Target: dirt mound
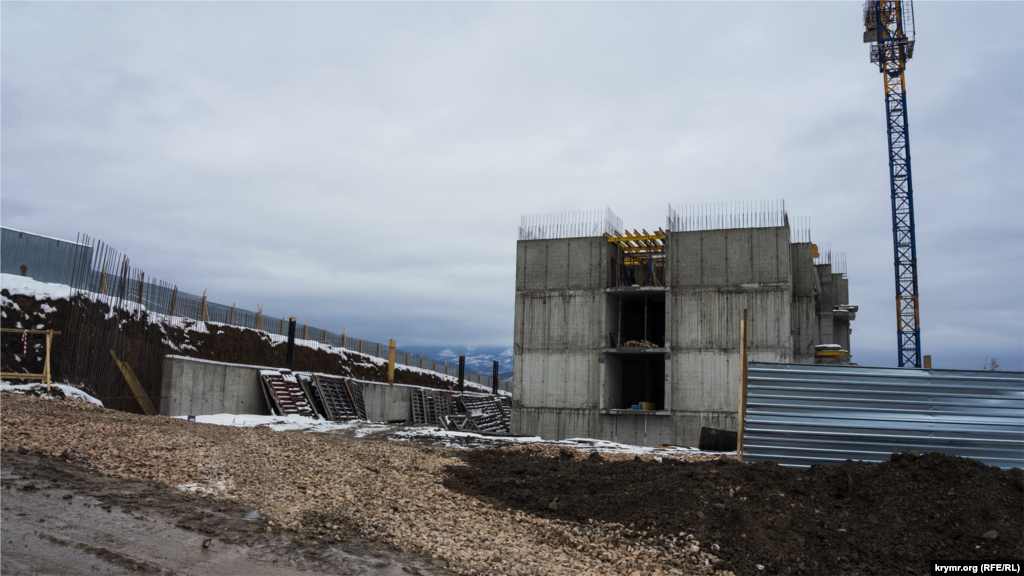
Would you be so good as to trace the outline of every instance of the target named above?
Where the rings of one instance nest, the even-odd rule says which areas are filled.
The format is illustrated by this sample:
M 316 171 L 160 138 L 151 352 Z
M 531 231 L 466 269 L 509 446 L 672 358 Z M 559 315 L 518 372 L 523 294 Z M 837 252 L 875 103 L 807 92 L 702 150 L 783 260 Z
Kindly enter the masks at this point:
M 544 458 L 519 450 L 476 450 L 459 455 L 469 466 L 448 467 L 445 487 L 541 516 L 585 522 L 589 519 L 622 524 L 635 530 L 638 537 L 649 539 L 684 533 L 693 534 L 703 547 L 719 547 L 720 567 L 740 574 L 929 574 L 931 560 L 1024 558 L 1024 473 L 1019 469 L 1003 470 L 971 460 L 938 454 L 895 453 L 890 461 L 882 463 L 847 462 L 838 466 L 794 470 L 770 463 L 748 464 L 724 460 L 697 462 L 639 460 L 609 462 L 597 454 L 578 460 L 571 451 L 563 451 L 561 458 Z

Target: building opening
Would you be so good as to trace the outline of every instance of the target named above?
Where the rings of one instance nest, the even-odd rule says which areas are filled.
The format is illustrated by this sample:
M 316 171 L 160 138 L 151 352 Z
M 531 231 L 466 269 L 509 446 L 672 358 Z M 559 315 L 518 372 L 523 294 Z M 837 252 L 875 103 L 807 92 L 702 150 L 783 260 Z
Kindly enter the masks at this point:
M 663 348 L 665 344 L 666 318 L 666 305 L 664 292 L 656 292 L 649 294 L 622 294 L 610 296 L 614 308 L 612 318 L 613 324 L 610 328 L 610 342 L 612 348 Z
M 663 354 L 650 355 L 644 354 L 615 354 L 608 362 L 608 391 L 606 407 L 613 409 L 626 409 L 637 408 L 649 410 L 666 410 L 664 402 L 665 394 L 665 359 Z

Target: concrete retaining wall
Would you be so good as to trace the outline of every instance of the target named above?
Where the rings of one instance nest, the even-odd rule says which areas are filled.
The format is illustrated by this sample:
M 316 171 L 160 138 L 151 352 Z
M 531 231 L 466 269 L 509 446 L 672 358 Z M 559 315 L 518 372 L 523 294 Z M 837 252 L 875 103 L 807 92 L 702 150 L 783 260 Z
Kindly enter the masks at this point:
M 160 414 L 167 416 L 222 414 L 270 414 L 259 381 L 259 367 L 205 361 L 169 355 L 164 358 L 162 383 L 164 396 L 160 404 Z
M 164 358 L 163 371 L 163 389 L 165 395 L 160 405 L 160 415 L 171 416 L 221 414 L 270 414 L 261 386 L 258 370 L 275 368 L 241 365 L 200 360 L 178 356 L 169 355 Z M 381 422 L 412 419 L 411 389 L 419 387 L 409 385 L 362 382 L 368 420 Z

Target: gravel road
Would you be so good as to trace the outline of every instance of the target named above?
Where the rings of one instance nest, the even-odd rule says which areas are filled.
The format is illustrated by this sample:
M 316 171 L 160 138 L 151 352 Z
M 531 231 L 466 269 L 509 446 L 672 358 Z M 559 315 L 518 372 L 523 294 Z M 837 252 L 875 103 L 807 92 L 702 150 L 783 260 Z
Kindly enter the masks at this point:
M 443 485 L 445 467 L 464 465 L 452 449 L 302 432 L 278 432 L 265 428 L 234 428 L 161 417 L 147 417 L 109 410 L 79 400 L 36 398 L 2 392 L 0 396 L 0 443 L 4 452 L 17 452 L 23 458 L 48 459 L 100 476 L 145 483 L 148 490 L 169 494 L 196 494 L 199 507 L 259 511 L 260 536 L 282 544 L 277 554 L 289 557 L 290 550 L 322 551 L 346 542 L 371 553 L 384 550 L 403 552 L 390 563 L 432 575 L 442 568 L 461 574 L 676 574 L 728 574 L 713 567 L 717 559 L 694 545 L 686 556 L 677 553 L 673 542 L 649 542 L 627 535 L 620 524 L 550 519 L 495 505 L 450 490 Z M 212 536 L 211 551 L 225 546 L 225 556 L 243 556 L 242 549 L 227 553 L 229 545 L 260 549 L 246 540 L 256 536 L 238 527 L 238 535 Z M 24 522 L 8 528 L 6 510 L 3 531 L 5 547 L 18 525 L 18 538 L 28 538 Z M 179 571 L 171 560 L 147 559 L 153 570 Z M 175 527 L 205 535 L 202 522 L 176 522 Z M 52 482 L 40 489 L 61 500 L 61 483 Z M 115 543 L 108 547 L 112 553 L 129 555 L 133 547 Z M 183 533 L 181 546 L 194 546 Z M 543 447 L 557 455 L 566 449 Z M 365 555 L 356 554 L 356 562 L 366 562 Z

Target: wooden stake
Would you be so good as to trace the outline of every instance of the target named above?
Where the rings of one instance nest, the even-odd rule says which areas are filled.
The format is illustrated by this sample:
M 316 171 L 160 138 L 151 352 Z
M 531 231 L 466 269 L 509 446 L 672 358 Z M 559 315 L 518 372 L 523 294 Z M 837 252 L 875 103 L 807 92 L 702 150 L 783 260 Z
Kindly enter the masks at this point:
M 394 382 L 395 362 L 395 339 L 390 339 L 389 343 L 388 360 L 388 384 L 393 386 Z
M 176 307 L 177 291 L 177 287 L 175 286 L 172 292 L 169 315 L 173 317 L 175 314 Z
M 359 342 L 358 352 L 361 353 L 363 352 L 363 339 L 360 339 Z
M 747 357 L 748 353 L 747 344 L 747 335 L 748 309 L 743 309 L 743 316 L 740 328 L 740 367 L 739 400 L 737 442 L 737 460 L 743 461 L 743 439 L 744 423 L 746 408 L 747 384 Z
M 257 305 L 258 310 L 256 320 L 256 329 L 261 331 L 262 327 L 262 305 Z
M 346 348 L 345 331 L 345 327 L 341 332 L 341 348 L 344 349 Z
M 284 336 L 285 317 L 282 317 L 281 321 L 280 330 L 280 334 L 278 334 Z
M 105 261 L 101 275 L 101 278 L 99 292 L 105 295 L 106 291 L 106 272 L 107 264 Z M 22 275 L 24 276 L 24 271 Z
M 304 320 L 303 333 L 303 340 L 307 340 L 308 338 L 308 328 L 307 330 L 308 317 Z
M 206 291 L 205 288 L 202 297 L 202 302 L 201 319 L 204 323 L 208 321 L 207 310 L 207 302 Z
M 229 325 L 234 325 L 235 321 L 235 303 L 233 303 L 231 309 L 230 314 Z
M 44 367 L 44 382 L 47 386 L 47 392 L 49 395 L 50 389 L 51 374 L 50 367 L 50 353 L 53 334 L 53 330 L 48 330 L 46 334 L 46 347 Z
M 141 306 L 143 301 L 144 279 L 144 272 L 140 272 L 139 286 L 138 291 L 138 302 Z

